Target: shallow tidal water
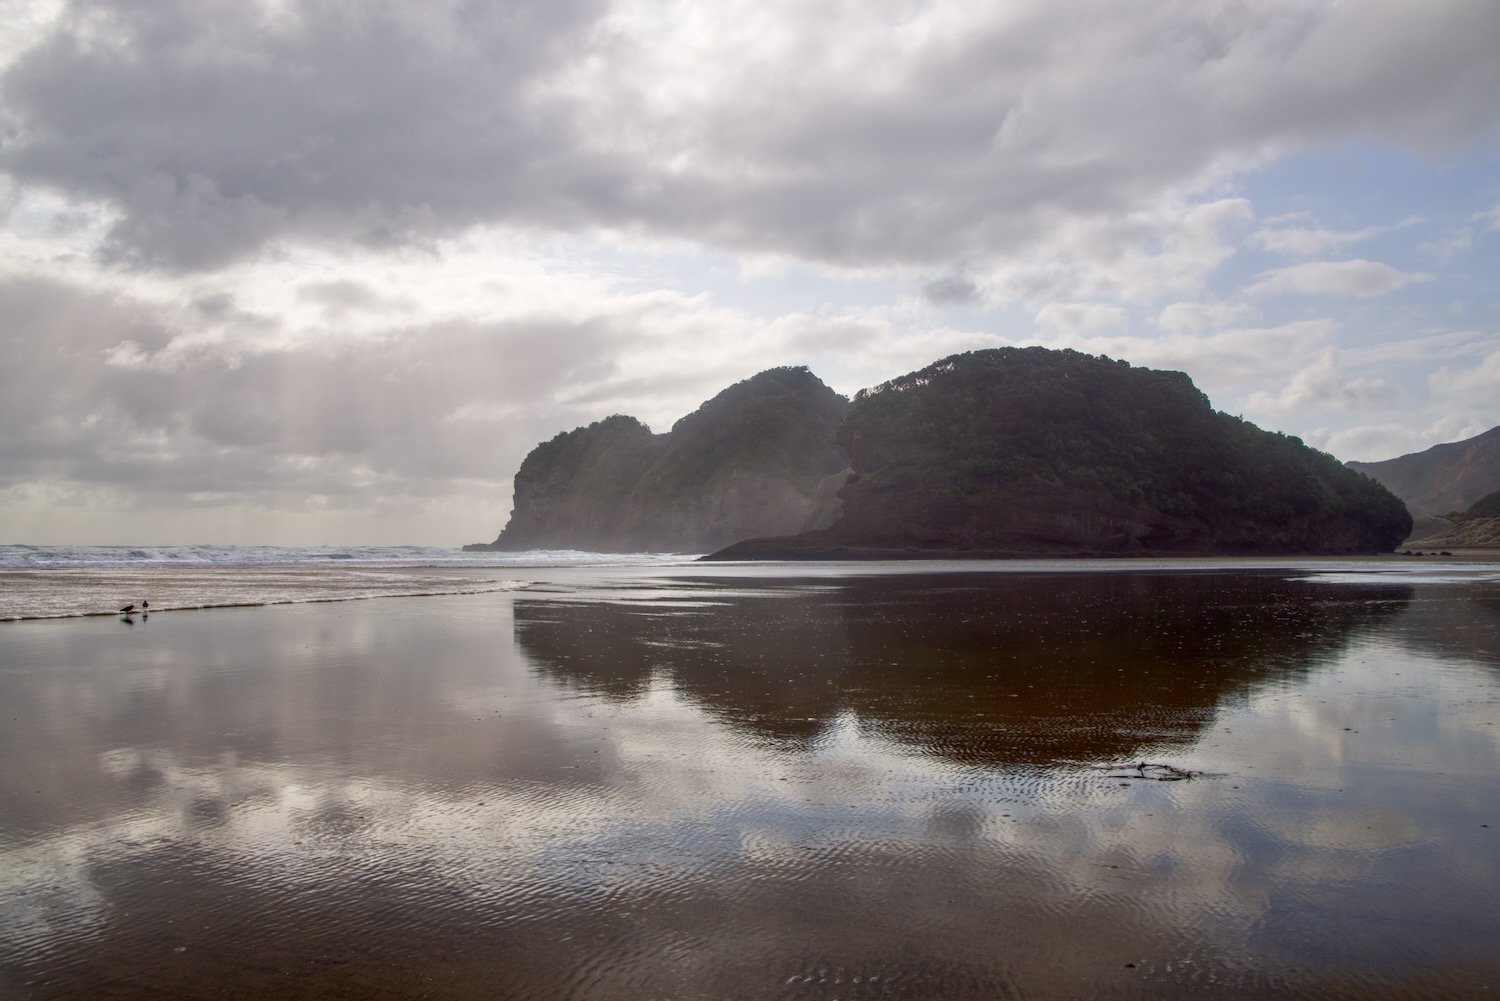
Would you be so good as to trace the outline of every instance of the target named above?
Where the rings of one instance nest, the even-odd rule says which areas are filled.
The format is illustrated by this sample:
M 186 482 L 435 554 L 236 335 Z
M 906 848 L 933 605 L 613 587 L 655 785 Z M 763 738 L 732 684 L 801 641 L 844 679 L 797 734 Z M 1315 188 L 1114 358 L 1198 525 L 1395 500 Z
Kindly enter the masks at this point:
M 1019 568 L 652 568 L 538 576 L 501 592 L 160 613 L 128 626 L 107 618 L 0 623 L 0 997 L 877 998 L 1494 997 L 1500 981 L 1500 581 L 1493 566 L 1414 575 L 1227 565 L 1056 572 Z

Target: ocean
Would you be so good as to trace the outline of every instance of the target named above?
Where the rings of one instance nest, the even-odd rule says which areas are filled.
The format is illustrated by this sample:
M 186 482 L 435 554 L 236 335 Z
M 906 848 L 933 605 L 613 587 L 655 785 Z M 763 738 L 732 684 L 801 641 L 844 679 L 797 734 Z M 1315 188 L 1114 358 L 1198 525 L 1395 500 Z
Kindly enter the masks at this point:
M 539 571 L 574 568 L 645 567 L 679 565 L 694 558 L 675 554 L 610 554 L 573 551 L 536 551 L 509 553 L 474 553 L 430 547 L 278 547 L 214 545 L 167 546 L 52 546 L 0 545 L 0 621 L 116 614 L 119 608 L 149 602 L 151 612 L 163 611 L 498 591 L 519 586 Z
M 909 561 L 861 563 L 698 563 L 697 555 L 662 553 L 600 553 L 571 550 L 476 552 L 421 546 L 363 547 L 287 547 L 216 545 L 130 546 L 56 546 L 0 545 L 0 621 L 118 615 L 122 607 L 149 602 L 150 612 L 509 591 L 551 583 L 569 587 L 636 576 L 646 580 L 664 571 L 686 576 L 755 577 L 776 566 L 776 573 L 796 573 L 798 568 L 816 567 L 819 575 L 835 577 L 965 571 L 980 572 L 1115 573 L 1189 567 L 1205 570 L 1263 566 L 1282 567 L 1326 579 L 1455 581 L 1495 579 L 1500 570 L 1490 561 L 1437 562 L 1397 558 L 1365 559 L 1062 559 Z

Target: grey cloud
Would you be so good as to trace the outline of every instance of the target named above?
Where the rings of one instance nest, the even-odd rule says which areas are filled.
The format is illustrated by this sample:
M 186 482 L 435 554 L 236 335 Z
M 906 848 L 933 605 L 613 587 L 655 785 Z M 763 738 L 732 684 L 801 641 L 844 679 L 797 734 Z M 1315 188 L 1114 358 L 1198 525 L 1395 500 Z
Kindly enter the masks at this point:
M 14 483 L 26 468 L 50 463 L 67 443 L 100 441 L 110 431 L 99 423 L 113 373 L 104 362 L 108 351 L 126 340 L 153 351 L 165 347 L 172 335 L 148 309 L 101 294 L 78 295 L 52 282 L 8 282 L 0 286 L 0 355 L 7 361 L 0 369 L 0 425 L 7 429 L 0 442 L 0 485 Z
M 193 301 L 193 307 L 206 318 L 216 319 L 225 317 L 235 310 L 235 300 L 231 294 L 224 292 L 201 295 Z
M 298 287 L 296 295 L 300 300 L 320 305 L 328 316 L 337 317 L 356 312 L 386 311 L 403 304 L 383 294 L 365 283 L 351 280 L 310 281 Z
M 6 111 L 16 138 L 2 162 L 19 177 L 114 203 L 124 211 L 105 249 L 114 258 L 149 265 L 210 268 L 282 235 L 324 236 L 379 245 L 455 228 L 540 195 L 539 180 L 565 142 L 554 119 L 534 106 L 530 84 L 601 12 L 594 0 L 436 4 L 310 2 L 293 5 L 289 22 L 264 21 L 258 5 L 225 0 L 169 0 L 145 5 L 114 0 L 72 3 L 55 32 L 19 60 L 4 78 Z M 101 29 L 110 32 L 110 45 L 96 40 Z
M 973 280 L 961 275 L 949 275 L 929 281 L 922 288 L 922 296 L 933 304 L 941 306 L 959 306 L 974 303 L 979 297 L 979 288 Z
M 143 495 L 223 494 L 241 502 L 259 497 L 325 494 L 370 506 L 390 505 L 403 496 L 453 496 L 483 481 L 502 489 L 520 458 L 537 441 L 577 422 L 580 416 L 552 401 L 561 389 L 600 382 L 614 374 L 612 345 L 628 336 L 603 322 L 455 323 L 392 330 L 379 337 L 231 353 L 213 346 L 175 355 L 170 349 L 178 335 L 149 305 L 35 278 L 0 282 L 0 348 L 8 362 L 0 371 L 0 489 L 41 478 L 116 487 Z M 504 423 L 454 415 L 498 405 L 507 409 Z
M 430 239 L 482 222 L 574 231 L 599 224 L 844 264 L 942 264 L 1019 251 L 1070 215 L 1106 216 L 1227 162 L 1278 148 L 1355 137 L 1432 149 L 1464 143 L 1496 127 L 1500 90 L 1500 6 L 1488 1 L 1204 5 L 1194 0 L 1123 6 L 1110 0 L 972 9 L 970 23 L 889 44 L 888 12 L 878 4 L 805 9 L 799 48 L 762 54 L 729 23 L 707 42 L 726 64 L 712 80 L 669 78 L 696 100 L 653 100 L 675 50 L 703 39 L 626 37 L 605 22 L 604 0 L 407 4 L 303 0 L 279 20 L 234 0 L 76 0 L 54 30 L 4 76 L 5 170 L 28 182 L 111 203 L 121 213 L 104 251 L 118 261 L 175 268 L 210 268 L 282 238 L 347 241 L 377 246 Z M 883 45 L 884 60 L 857 72 L 858 44 Z

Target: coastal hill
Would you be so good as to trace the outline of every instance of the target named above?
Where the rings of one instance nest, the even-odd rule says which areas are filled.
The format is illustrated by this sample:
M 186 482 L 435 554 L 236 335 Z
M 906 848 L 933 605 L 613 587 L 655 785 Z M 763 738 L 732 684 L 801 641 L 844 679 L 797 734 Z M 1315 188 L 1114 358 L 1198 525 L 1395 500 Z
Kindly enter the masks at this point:
M 1500 489 L 1500 426 L 1465 440 L 1437 445 L 1423 451 L 1377 462 L 1349 462 L 1348 466 L 1379 481 L 1404 501 L 1414 516 L 1444 516 L 1464 511 L 1485 495 Z
M 612 552 L 644 551 L 705 552 L 750 537 L 793 533 L 829 524 L 837 514 L 836 498 L 817 489 L 827 477 L 845 468 L 847 459 L 834 437 L 848 402 L 803 367 L 770 369 L 726 389 L 659 436 L 635 418 L 617 415 L 557 436 L 531 450 L 515 477 L 513 513 L 495 542 L 466 546 L 465 550 L 575 549 Z
M 1383 486 L 1292 437 L 1264 431 L 1241 419 L 1216 411 L 1185 374 L 1132 367 L 1124 361 L 1040 348 L 1002 348 L 957 355 L 855 395 L 837 435 L 852 464 L 841 492 L 842 515 L 832 526 L 791 537 L 748 540 L 713 554 L 716 559 L 833 558 L 964 555 L 1188 553 L 1386 553 L 1408 535 L 1412 521 L 1401 501 Z
M 1479 549 L 1500 548 L 1500 489 L 1478 500 L 1464 512 L 1445 517 L 1435 516 L 1420 519 L 1407 546 L 1428 549 Z

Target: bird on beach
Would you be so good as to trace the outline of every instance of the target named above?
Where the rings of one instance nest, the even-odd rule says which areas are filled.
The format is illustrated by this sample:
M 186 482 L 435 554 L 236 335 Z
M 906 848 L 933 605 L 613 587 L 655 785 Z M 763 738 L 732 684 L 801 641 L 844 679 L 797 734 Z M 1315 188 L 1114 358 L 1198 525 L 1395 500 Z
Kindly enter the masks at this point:
M 119 613 L 123 615 L 129 615 L 136 611 L 137 607 L 133 602 L 120 608 Z M 142 599 L 140 606 L 140 610 L 143 614 L 147 614 L 149 607 L 149 601 Z

